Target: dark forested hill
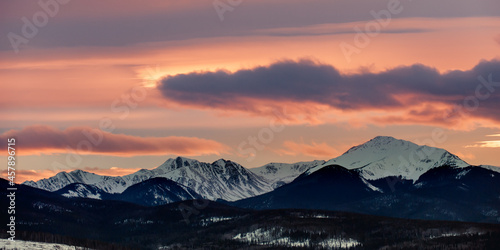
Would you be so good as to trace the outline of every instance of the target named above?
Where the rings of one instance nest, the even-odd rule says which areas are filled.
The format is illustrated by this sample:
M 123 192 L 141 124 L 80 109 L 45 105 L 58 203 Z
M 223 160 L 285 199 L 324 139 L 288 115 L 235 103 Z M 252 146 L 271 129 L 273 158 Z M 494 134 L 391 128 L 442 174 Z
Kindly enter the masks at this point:
M 327 249 L 341 248 L 364 249 L 396 249 L 412 247 L 422 249 L 439 249 L 446 246 L 446 249 L 497 249 L 500 245 L 500 227 L 496 224 L 488 224 L 400 219 L 352 213 L 315 210 L 286 209 L 257 211 L 233 207 L 205 200 L 184 201 L 160 206 L 148 207 L 120 201 L 110 201 L 80 198 L 66 198 L 56 194 L 21 185 L 17 188 L 16 207 L 18 239 L 57 242 L 86 246 L 98 249 L 158 249 L 159 247 L 189 249 L 194 246 L 198 249 L 210 248 L 217 249 L 270 249 L 296 247 Z M 5 180 L 0 180 L 0 194 L 5 197 L 7 184 Z M 0 223 L 7 223 L 7 216 L 2 216 Z M 2 199 L 2 206 L 7 207 L 7 199 Z M 1 233 L 5 237 L 6 228 Z

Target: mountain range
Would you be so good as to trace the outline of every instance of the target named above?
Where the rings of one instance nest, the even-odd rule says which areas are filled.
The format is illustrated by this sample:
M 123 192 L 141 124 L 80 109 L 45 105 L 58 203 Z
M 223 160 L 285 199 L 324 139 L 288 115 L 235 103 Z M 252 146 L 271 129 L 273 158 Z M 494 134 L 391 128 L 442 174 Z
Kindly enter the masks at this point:
M 284 208 L 321 209 L 400 217 L 404 218 L 458 220 L 500 223 L 500 168 L 489 166 L 472 166 L 458 157 L 443 149 L 420 145 L 386 136 L 378 136 L 363 144 L 353 147 L 340 156 L 327 161 L 318 160 L 309 162 L 290 163 L 271 163 L 258 168 L 247 169 L 237 163 L 222 159 L 209 164 L 182 157 L 169 159 L 155 169 L 149 170 L 144 169 L 132 174 L 118 177 L 102 176 L 80 170 L 59 173 L 52 177 L 35 182 L 29 181 L 22 184 L 55 193 L 67 197 L 73 197 L 124 201 L 147 206 L 155 206 L 180 201 L 198 199 L 202 198 L 244 208 L 257 209 L 277 209 Z
M 35 182 L 31 181 L 24 182 L 23 184 L 49 191 L 56 191 L 74 183 L 80 183 L 88 185 L 89 190 L 100 191 L 111 194 L 117 194 L 122 193 L 132 186 L 150 179 L 158 177 L 166 178 L 191 189 L 204 198 L 212 200 L 223 199 L 228 201 L 232 201 L 257 195 L 268 192 L 272 190 L 272 184 L 263 177 L 252 172 L 237 163 L 221 159 L 211 163 L 206 163 L 195 160 L 182 157 L 178 157 L 174 159 L 169 159 L 155 169 L 149 170 L 143 169 L 131 174 L 119 177 L 103 176 L 81 170 L 77 170 L 69 172 L 61 172 L 52 177 Z M 100 198 L 91 192 L 80 192 L 75 190 L 65 190 L 67 196 L 70 195 L 70 191 L 72 196 L 79 194 L 78 197 L 96 198 Z

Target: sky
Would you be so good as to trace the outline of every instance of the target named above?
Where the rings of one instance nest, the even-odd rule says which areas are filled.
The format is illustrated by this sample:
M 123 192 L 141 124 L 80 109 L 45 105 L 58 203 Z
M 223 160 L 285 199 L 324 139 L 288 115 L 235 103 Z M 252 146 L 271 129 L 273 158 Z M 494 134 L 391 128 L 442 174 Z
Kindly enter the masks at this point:
M 118 176 L 156 167 L 169 158 L 182 156 L 208 162 L 222 158 L 235 161 L 248 168 L 258 167 L 271 162 L 295 162 L 335 158 L 350 148 L 382 135 L 446 149 L 471 164 L 500 165 L 500 3 L 496 0 L 332 0 L 195 0 L 100 1 L 58 0 L 11 0 L 0 2 L 0 140 L 7 146 L 7 139 L 16 138 L 17 182 L 50 177 L 58 172 L 81 169 L 99 174 Z M 7 149 L 0 156 L 1 162 L 7 162 Z

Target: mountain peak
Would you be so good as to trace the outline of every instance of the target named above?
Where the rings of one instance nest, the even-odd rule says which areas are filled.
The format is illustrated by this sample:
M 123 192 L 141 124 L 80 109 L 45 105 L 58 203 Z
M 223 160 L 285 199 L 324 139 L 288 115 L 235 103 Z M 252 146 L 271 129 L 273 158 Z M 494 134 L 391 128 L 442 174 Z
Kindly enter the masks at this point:
M 377 136 L 372 139 L 370 140 L 373 141 L 378 141 L 382 140 L 387 141 L 394 141 L 399 140 L 391 136 Z
M 194 159 L 187 158 L 185 157 L 179 157 L 181 156 L 174 158 L 170 158 L 158 167 L 158 169 L 162 169 L 166 171 L 170 171 L 188 166 L 199 164 L 200 162 Z
M 402 176 L 402 178 L 416 181 L 419 176 L 427 171 L 427 170 L 445 165 L 455 166 L 460 168 L 470 166 L 458 157 L 443 149 L 439 148 L 418 145 L 409 141 L 402 140 L 389 136 L 377 136 L 369 141 L 353 147 L 340 156 L 331 160 L 324 164 L 309 170 L 309 174 L 327 165 L 337 164 L 350 169 L 357 169 L 365 179 L 377 179 L 389 176 Z
M 82 170 L 78 169 L 76 170 L 72 170 L 74 171 L 69 172 L 69 174 L 74 175 L 80 176 L 85 175 L 96 175 L 96 174 Z
M 377 136 L 365 143 L 364 144 L 374 145 L 372 144 L 379 145 L 398 144 L 411 144 L 418 145 L 408 141 L 404 140 L 395 138 L 391 136 Z
M 354 151 L 362 149 L 367 149 L 380 150 L 384 151 L 389 150 L 395 147 L 403 147 L 407 148 L 412 146 L 414 147 L 418 147 L 418 145 L 411 142 L 399 139 L 389 136 L 376 136 L 376 137 L 362 144 L 353 147 L 344 153 L 344 155 L 347 154 L 351 153 Z
M 224 167 L 226 166 L 241 167 L 241 168 L 243 167 L 239 164 L 233 161 L 229 160 L 227 160 L 222 158 L 218 160 L 217 160 L 212 163 L 212 165 L 216 165 Z
M 198 162 L 197 160 L 185 157 L 179 156 L 175 158 L 176 159 L 169 158 L 178 162 L 182 162 L 186 163 L 187 161 L 187 163 Z
M 231 161 L 223 159 L 222 157 L 221 159 L 219 159 L 213 162 L 212 164 L 224 165 Z
M 405 140 L 394 138 L 396 137 L 388 136 L 377 136 L 375 137 L 366 143 L 388 144 L 395 143 L 412 143 L 410 142 Z
M 174 159 L 169 159 L 157 168 L 151 170 L 152 176 L 166 177 L 181 184 L 189 187 L 205 198 L 214 200 L 218 199 L 231 200 L 235 200 L 263 193 L 272 190 L 272 186 L 261 177 L 249 171 L 239 164 L 230 160 L 222 159 L 217 160 L 212 163 L 202 162 L 192 159 L 182 157 L 178 157 Z

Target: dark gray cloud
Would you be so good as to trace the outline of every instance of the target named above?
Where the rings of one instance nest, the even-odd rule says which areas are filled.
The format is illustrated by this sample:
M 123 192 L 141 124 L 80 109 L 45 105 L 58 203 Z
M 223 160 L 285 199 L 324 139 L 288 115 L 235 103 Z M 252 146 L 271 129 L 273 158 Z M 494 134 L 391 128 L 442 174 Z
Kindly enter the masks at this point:
M 153 8 L 148 11 L 144 11 L 146 4 L 138 1 L 136 9 L 131 3 L 123 4 L 105 1 L 90 0 L 83 2 L 73 1 L 61 7 L 57 14 L 49 20 L 47 25 L 43 26 L 34 38 L 30 39 L 29 46 L 42 47 L 108 46 L 123 46 L 140 43 L 181 40 L 196 38 L 238 36 L 246 36 L 254 34 L 258 30 L 279 28 L 300 27 L 319 24 L 352 22 L 374 20 L 369 11 L 381 11 L 387 9 L 388 0 L 347 0 L 333 1 L 329 0 L 303 1 L 278 0 L 274 1 L 246 1 L 225 13 L 225 20 L 221 23 L 213 5 L 213 1 L 191 1 L 189 6 L 181 9 Z M 390 18 L 428 17 L 435 18 L 485 16 L 499 16 L 500 1 L 494 0 L 442 0 L 438 2 L 434 0 L 421 0 L 417 1 L 401 0 L 400 3 L 405 9 L 399 14 Z M 0 17 L 0 32 L 5 38 L 0 40 L 0 50 L 12 50 L 11 45 L 6 36 L 10 31 L 20 35 L 23 26 L 22 17 L 32 18 L 34 14 L 41 11 L 37 1 L 1 1 L 0 6 L 6 13 Z M 401 30 L 397 32 L 411 32 L 411 30 Z
M 323 36 L 327 35 L 348 34 L 357 34 L 356 30 L 352 29 L 343 29 L 345 30 L 333 31 L 329 32 L 321 31 L 316 31 L 312 30 L 308 31 L 307 30 L 299 31 L 260 31 L 255 34 L 260 34 L 268 36 L 285 37 L 302 36 Z M 431 28 L 424 29 L 410 28 L 405 29 L 391 29 L 381 30 L 378 34 L 393 34 L 414 33 L 418 33 L 431 32 L 436 30 Z
M 442 103 L 466 107 L 470 114 L 500 120 L 500 71 L 500 61 L 482 61 L 470 70 L 462 71 L 458 70 L 441 73 L 433 68 L 419 64 L 408 66 L 403 66 L 377 73 L 366 72 L 347 75 L 343 74 L 331 65 L 322 64 L 308 60 L 299 61 L 280 61 L 269 66 L 240 70 L 233 73 L 224 71 L 208 72 L 199 72 L 169 76 L 163 79 L 158 87 L 164 97 L 171 102 L 194 107 L 258 112 L 258 106 L 279 102 L 288 103 L 313 103 L 327 105 L 333 108 L 352 111 L 367 109 L 394 109 L 409 108 L 422 103 Z M 425 111 L 410 110 L 410 115 L 428 115 L 432 111 L 432 107 Z

